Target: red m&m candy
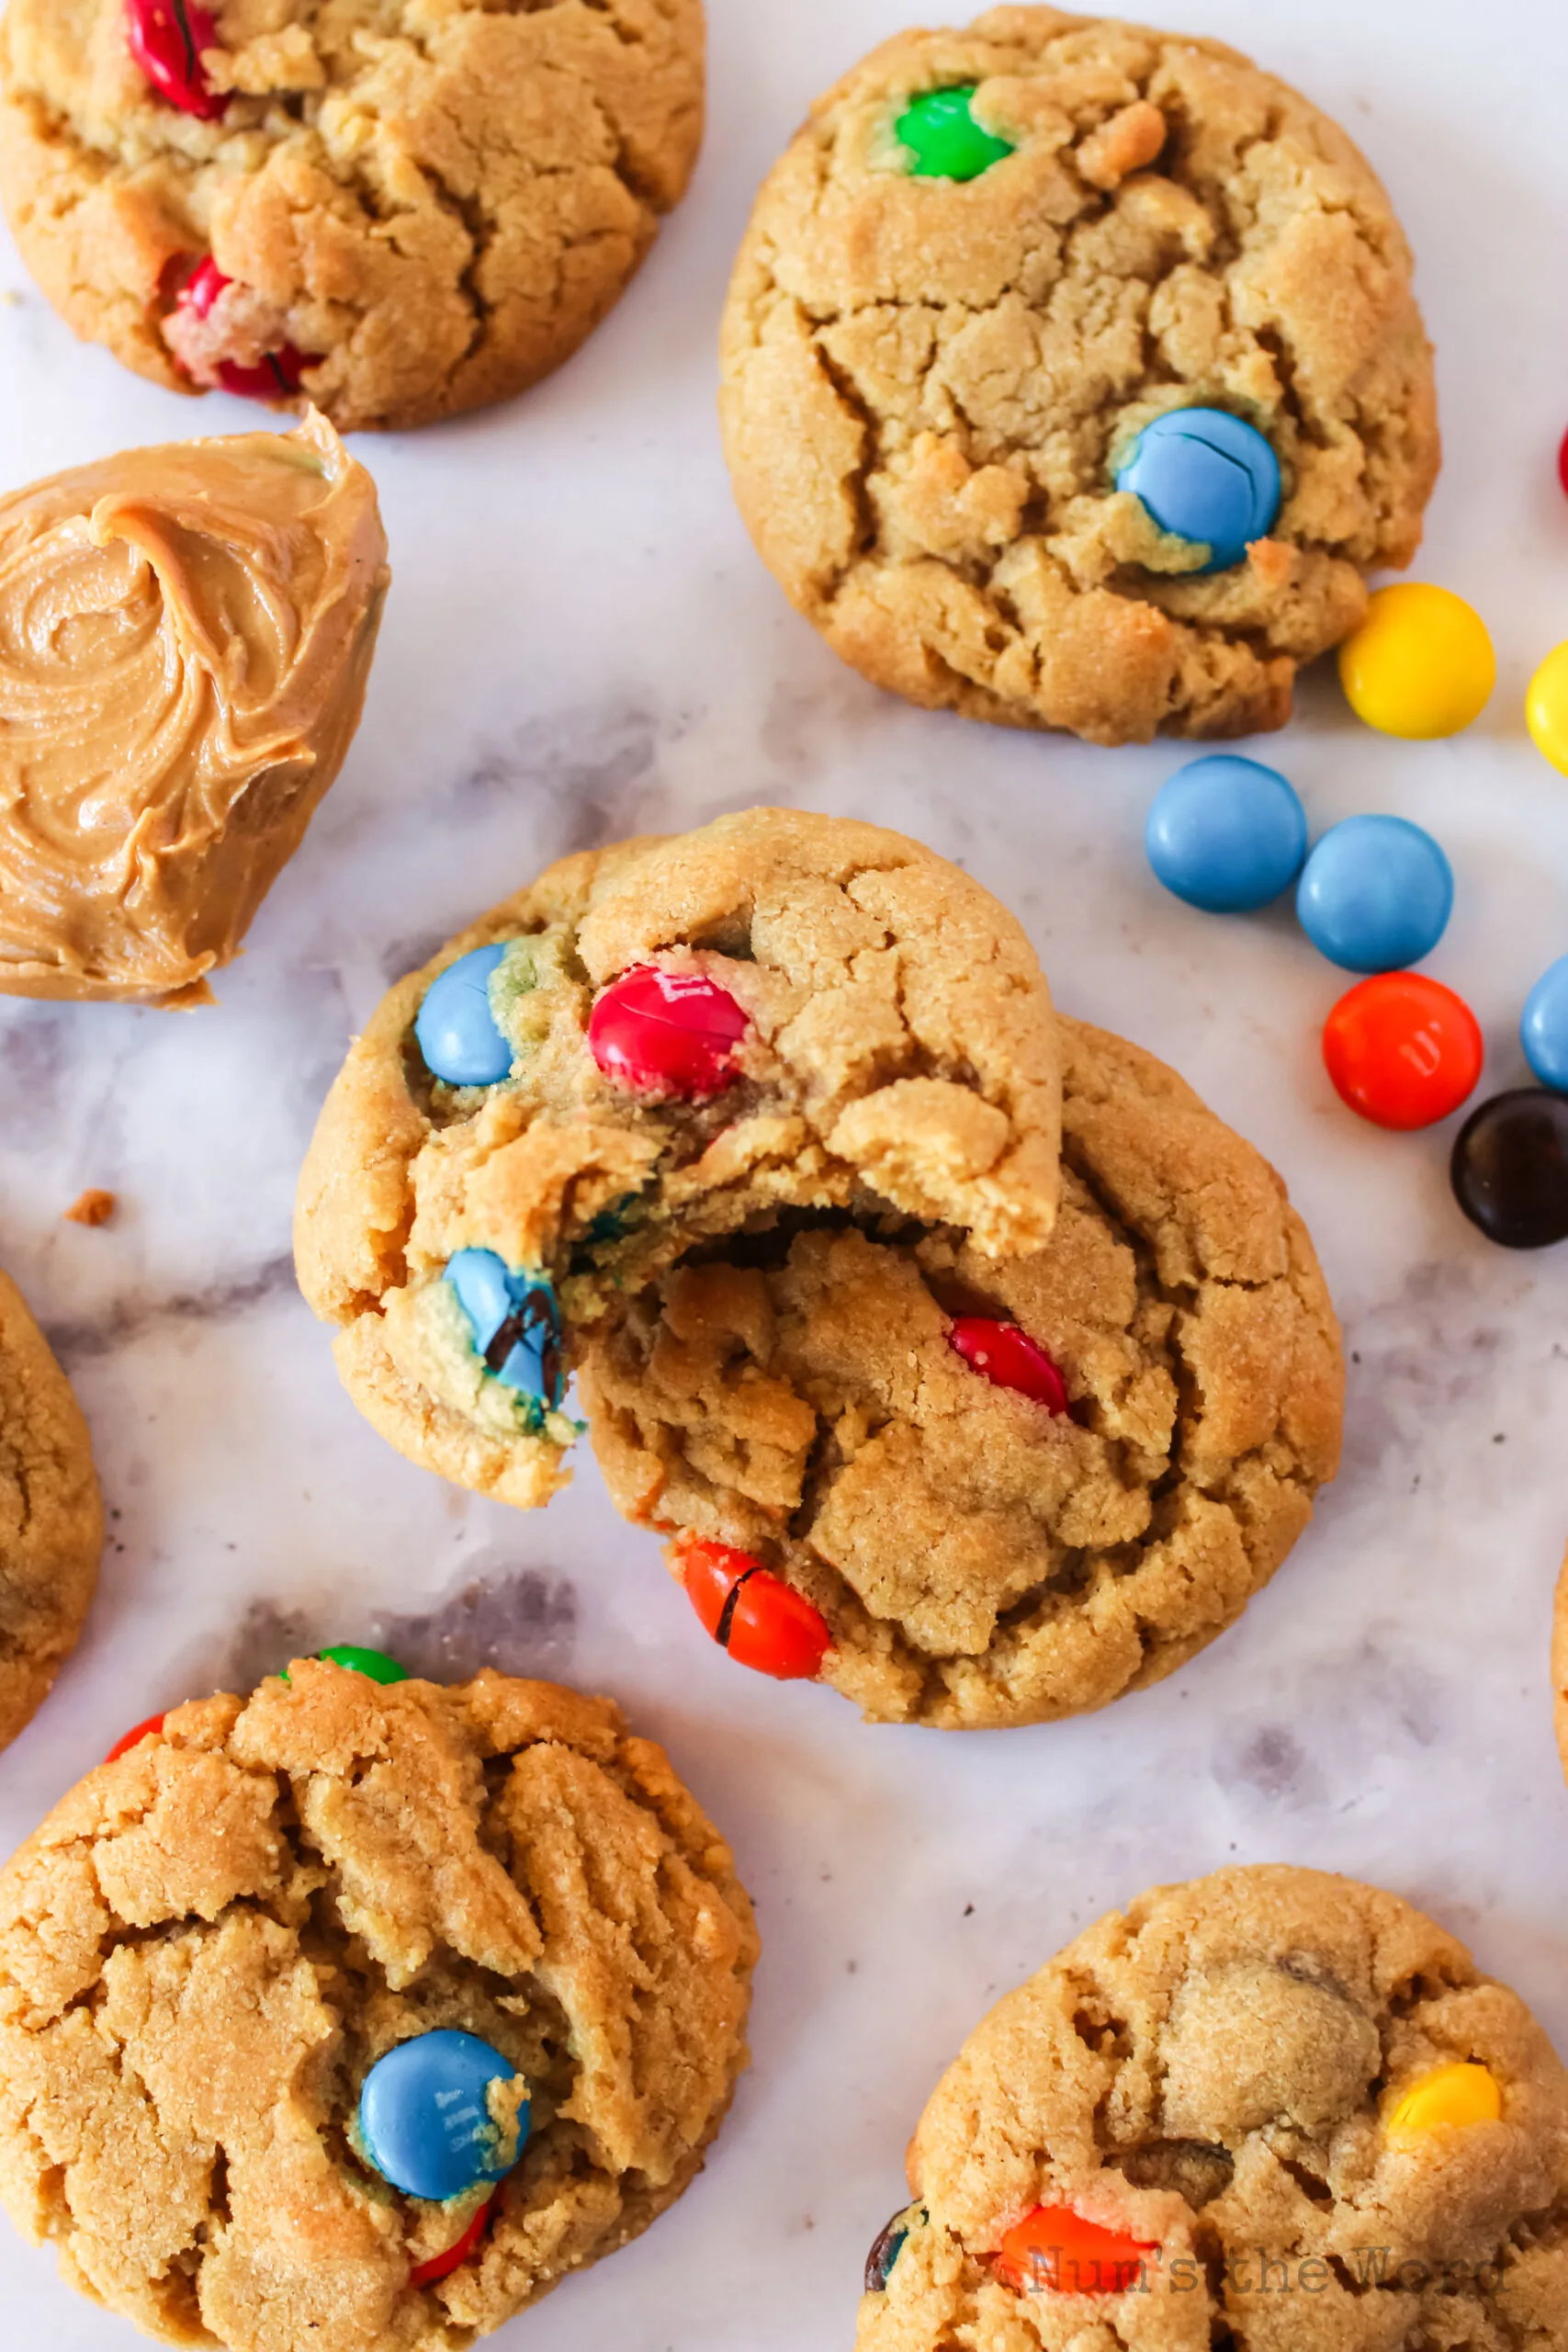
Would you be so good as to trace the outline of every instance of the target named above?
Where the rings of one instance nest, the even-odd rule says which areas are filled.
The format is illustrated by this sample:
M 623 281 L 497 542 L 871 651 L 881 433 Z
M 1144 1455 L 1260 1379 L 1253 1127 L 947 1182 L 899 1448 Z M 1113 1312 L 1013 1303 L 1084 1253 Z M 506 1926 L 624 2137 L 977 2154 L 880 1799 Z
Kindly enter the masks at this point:
M 208 11 L 185 0 L 126 0 L 126 30 L 131 54 L 148 82 L 168 104 L 199 119 L 212 120 L 223 115 L 228 96 L 212 89 L 202 62 L 202 51 L 222 46 L 216 22 Z
M 749 1554 L 716 1543 L 697 1540 L 684 1546 L 678 1559 L 683 1586 L 706 1630 L 738 1662 L 776 1679 L 815 1679 L 831 1643 L 830 1629 L 816 1607 Z
M 409 2276 L 409 2284 L 413 2287 L 423 2287 L 447 2277 L 476 2251 L 485 2233 L 493 2212 L 495 2200 L 492 2195 L 481 2205 L 460 2237 L 445 2252 L 412 2268 Z
M 1125 2293 L 1138 2283 L 1145 2257 L 1157 2250 L 1157 2245 L 1096 2223 L 1066 2206 L 1037 2207 L 1006 2233 L 992 2265 L 1004 2282 L 1021 2290 L 1040 2290 L 1089 2295 Z
M 221 387 L 238 396 L 266 400 L 288 398 L 299 391 L 309 359 L 290 345 L 284 345 L 252 366 L 223 358 L 216 364 L 216 378 Z M 224 290 L 234 283 L 208 255 L 180 290 L 176 306 L 205 321 Z
M 161 1732 L 166 1718 L 165 1713 L 159 1713 L 140 1723 L 118 1740 L 103 1759 L 105 1764 L 112 1763 L 126 1754 L 144 1738 L 155 1736 Z
M 948 1335 L 950 1346 L 976 1370 L 994 1385 L 1011 1389 L 1044 1405 L 1052 1414 L 1066 1415 L 1069 1402 L 1064 1378 L 1046 1351 L 1014 1324 L 978 1317 L 961 1317 L 954 1321 Z
M 1399 972 L 1374 975 L 1349 990 L 1331 1011 L 1323 1033 L 1323 1053 L 1329 1075 L 1341 1098 L 1362 1117 L 1389 1129 L 1412 1130 L 1438 1122 L 1459 1108 L 1478 1083 L 1483 1058 L 1483 1041 L 1476 1018 L 1460 997 L 1441 984 L 1420 974 Z
M 695 1099 L 720 1091 L 734 1077 L 734 1048 L 748 1030 L 747 1017 L 733 997 L 705 975 L 642 965 L 628 971 L 602 992 L 593 1007 L 588 1028 L 588 1046 L 600 1071 L 615 1083 L 641 1092 Z

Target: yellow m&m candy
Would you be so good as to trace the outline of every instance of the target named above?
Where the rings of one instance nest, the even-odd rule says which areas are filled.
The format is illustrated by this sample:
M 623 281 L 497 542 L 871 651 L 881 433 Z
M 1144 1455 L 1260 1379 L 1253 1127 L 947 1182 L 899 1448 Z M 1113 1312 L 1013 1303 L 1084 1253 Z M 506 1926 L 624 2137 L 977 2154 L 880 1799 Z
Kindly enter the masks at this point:
M 1531 681 L 1527 698 L 1527 720 L 1532 740 L 1551 765 L 1568 775 L 1568 642 L 1559 646 L 1543 661 Z
M 1501 2119 L 1503 2096 L 1489 2068 L 1478 2064 L 1457 2063 L 1440 2066 L 1421 2076 L 1395 2098 L 1387 2115 L 1386 2134 L 1390 2144 L 1404 2152 L 1417 2147 L 1442 2127 L 1461 2128 Z
M 1453 735 L 1471 724 L 1485 707 L 1496 681 L 1496 662 L 1489 635 L 1478 614 L 1460 597 L 1429 583 L 1407 582 L 1382 589 L 1371 596 L 1364 621 L 1340 647 L 1338 661 L 1343 690 L 1359 718 L 1380 731 L 1409 740 L 1429 740 Z

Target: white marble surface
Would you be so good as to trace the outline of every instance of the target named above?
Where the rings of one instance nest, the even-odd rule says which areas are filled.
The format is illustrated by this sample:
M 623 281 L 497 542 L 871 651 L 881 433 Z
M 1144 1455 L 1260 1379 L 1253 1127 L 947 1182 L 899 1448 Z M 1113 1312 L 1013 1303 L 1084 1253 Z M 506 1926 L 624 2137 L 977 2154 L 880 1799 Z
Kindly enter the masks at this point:
M 1318 1067 L 1314 1033 L 1339 984 L 1284 916 L 1224 926 L 1161 897 L 1140 857 L 1142 813 L 1179 748 L 1111 753 L 909 712 L 840 670 L 761 572 L 730 506 L 713 421 L 715 314 L 752 188 L 814 90 L 904 17 L 908 0 L 713 0 L 713 124 L 697 186 L 631 296 L 580 359 L 527 401 L 446 430 L 361 446 L 381 485 L 397 573 L 367 721 L 344 775 L 207 1012 L 0 1004 L 0 1251 L 54 1335 L 89 1412 L 114 1525 L 100 1603 L 52 1702 L 0 1763 L 0 1848 L 10 1848 L 124 1725 L 159 1706 L 331 1637 L 499 1644 L 498 1660 L 611 1690 L 660 1738 L 735 1842 L 764 1927 L 751 2072 L 707 2175 L 656 2231 L 506 2332 L 532 2352 L 784 2352 L 849 2341 L 863 2249 L 901 2195 L 903 2143 L 934 2076 L 989 2000 L 1118 1898 L 1240 1856 L 1325 1864 L 1383 1881 L 1432 1907 L 1533 2002 L 1568 2051 L 1568 1810 L 1551 1742 L 1545 1661 L 1551 1583 L 1568 1525 L 1568 1252 L 1514 1260 L 1472 1235 L 1448 1197 L 1445 1135 L 1382 1136 L 1338 1108 Z M 1306 1542 L 1239 1628 L 1167 1686 L 1081 1724 L 970 1738 L 863 1729 L 836 1696 L 748 1677 L 703 1641 L 649 1539 L 620 1527 L 586 1458 L 570 1495 L 532 1521 L 473 1499 L 400 1463 L 354 1414 L 290 1277 L 288 1228 L 294 1176 L 331 1071 L 385 984 L 491 899 L 567 848 L 761 800 L 865 814 L 921 834 L 1007 897 L 1031 926 L 1064 1005 L 1127 1032 L 1170 1059 L 1283 1169 L 1320 1244 L 1353 1349 L 1348 1464 Z M 1359 731 L 1325 679 L 1273 745 L 1320 825 L 1357 808 L 1402 810 L 1436 829 L 1459 867 L 1459 910 L 1433 968 L 1471 996 L 1487 1029 L 1490 1087 L 1520 1075 L 1514 1027 L 1527 986 L 1568 944 L 1568 793 L 1522 736 L 1521 689 L 1533 662 L 1568 631 L 1568 512 L 1551 471 L 1568 406 L 1568 156 L 1560 128 L 1568 33 L 1556 0 L 1168 0 L 1179 21 L 1248 47 L 1339 115 L 1370 149 L 1411 228 L 1439 359 L 1449 457 L 1420 571 L 1472 596 L 1495 628 L 1503 677 L 1491 712 L 1460 741 L 1412 748 Z M 1 241 L 0 447 L 8 484 L 131 444 L 253 421 L 237 403 L 182 404 L 71 344 Z M 58 2285 L 51 2259 L 0 2233 L 6 2342 L 109 2352 L 130 2335 Z M 122 1195 L 115 1225 L 84 1231 L 60 1213 L 89 1183 Z M 491 1598 L 411 1629 L 478 1581 Z

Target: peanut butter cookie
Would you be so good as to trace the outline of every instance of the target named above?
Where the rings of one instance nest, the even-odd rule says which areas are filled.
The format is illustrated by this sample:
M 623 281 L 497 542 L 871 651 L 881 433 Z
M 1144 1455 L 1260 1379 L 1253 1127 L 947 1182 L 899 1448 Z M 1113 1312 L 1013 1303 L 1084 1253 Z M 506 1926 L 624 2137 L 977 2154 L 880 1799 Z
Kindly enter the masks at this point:
M 760 551 L 792 600 L 849 664 L 912 701 L 1006 724 L 1067 729 L 1095 742 L 1235 735 L 1284 724 L 1296 670 L 1344 638 L 1365 611 L 1365 572 L 1411 560 L 1439 459 L 1431 354 L 1411 289 L 1412 257 L 1380 183 L 1345 133 L 1284 85 L 1217 43 L 1034 6 L 993 7 L 966 30 L 908 32 L 883 45 L 823 97 L 763 187 L 736 267 L 723 333 L 722 424 L 737 499 Z
M 575 350 L 616 300 L 684 190 L 700 143 L 705 66 L 701 0 L 12 0 L 0 32 L 0 192 L 24 258 L 51 300 L 82 338 L 106 344 L 126 366 L 175 390 L 218 386 L 278 402 L 312 401 L 342 429 L 414 426 L 510 396 L 547 373 Z
M 745 1664 L 828 1680 L 874 1719 L 972 1729 L 1052 1719 L 1099 1707 L 1170 1674 L 1235 1621 L 1308 1524 L 1314 1491 L 1337 1467 L 1344 1378 L 1338 1331 L 1310 1239 L 1270 1168 L 1154 1057 L 1117 1038 L 1064 1018 L 1063 1194 L 1053 1238 L 1036 1254 L 988 1263 L 953 1230 L 788 1218 L 774 1232 L 697 1252 L 581 1336 L 580 1388 L 611 1497 L 628 1518 L 671 1534 L 671 1564 L 708 1627 Z
M 245 930 L 342 766 L 359 722 L 389 575 L 375 485 L 323 418 L 314 413 L 293 434 L 259 433 L 131 451 L 56 476 L 0 500 L 0 991 L 31 997 L 137 1001 L 170 1006 L 210 1001 L 208 974 L 237 955 Z
M 563 1482 L 559 1458 L 577 1432 L 559 1408 L 581 1332 L 688 1250 L 806 1209 L 941 1221 L 964 1231 L 982 1261 L 1037 1249 L 1052 1230 L 1059 1183 L 1059 1053 L 1046 986 L 1022 929 L 981 887 L 916 842 L 853 820 L 761 808 L 662 842 L 640 841 L 564 859 L 390 991 L 333 1083 L 300 1180 L 295 1251 L 301 1287 L 319 1316 L 340 1326 L 338 1366 L 359 1408 L 401 1452 L 446 1476 L 523 1507 L 542 1503 Z
M 0 1748 L 18 1734 L 47 1695 L 62 1664 L 74 1647 L 96 1589 L 104 1532 L 103 1511 L 86 1425 L 69 1383 L 14 1283 L 0 1272 Z
M 630 1736 L 610 1702 L 489 1672 L 454 1689 L 307 1659 L 244 1698 L 221 1696 L 175 1708 L 72 1792 L 0 1874 L 0 2199 L 24 2235 L 55 2245 L 64 2279 L 164 2341 L 250 2352 L 457 2352 L 656 2220 L 698 2172 L 747 2060 L 744 2030 L 757 1939 L 729 1852 L 653 1744 Z
M 1153 1891 L 1082 1935 L 983 2021 L 933 2094 L 908 2151 L 913 2205 L 897 2217 L 873 2247 L 856 2339 L 857 2352 L 1033 2352 L 1036 2346 L 1152 2352 L 1224 2346 L 1253 2352 L 1561 2352 L 1568 2344 L 1568 2075 L 1518 1996 L 1479 1973 L 1464 1947 L 1393 1894 L 1314 1871 L 1263 1866 Z

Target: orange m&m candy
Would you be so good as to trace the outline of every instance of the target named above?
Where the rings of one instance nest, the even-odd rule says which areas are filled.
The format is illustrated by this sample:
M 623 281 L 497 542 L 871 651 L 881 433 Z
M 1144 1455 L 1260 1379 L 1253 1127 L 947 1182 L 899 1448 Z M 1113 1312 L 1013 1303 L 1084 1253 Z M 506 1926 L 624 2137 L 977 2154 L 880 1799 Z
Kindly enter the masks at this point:
M 992 2264 L 1003 2282 L 1021 2291 L 1040 2290 L 1089 2295 L 1120 2294 L 1138 2284 L 1145 2256 L 1158 2250 L 1156 2245 L 1100 2225 L 1065 2206 L 1039 2206 L 1006 2233 Z
M 143 1721 L 133 1727 L 117 1741 L 103 1759 L 106 1765 L 118 1760 L 144 1738 L 154 1736 L 162 1731 L 165 1719 L 165 1713 L 160 1713 Z
M 1434 979 L 1409 971 L 1376 974 L 1352 988 L 1332 1009 L 1323 1033 L 1323 1055 L 1333 1084 L 1348 1105 L 1367 1120 L 1393 1130 L 1412 1130 L 1434 1124 L 1458 1109 L 1476 1086 L 1483 1060 L 1483 1040 L 1474 1015 L 1457 994 Z
M 699 1540 L 686 1544 L 678 1556 L 682 1582 L 706 1630 L 738 1662 L 776 1679 L 814 1679 L 832 1641 L 826 1621 L 813 1604 L 750 1555 L 721 1544 Z

